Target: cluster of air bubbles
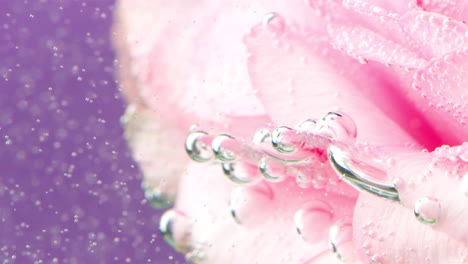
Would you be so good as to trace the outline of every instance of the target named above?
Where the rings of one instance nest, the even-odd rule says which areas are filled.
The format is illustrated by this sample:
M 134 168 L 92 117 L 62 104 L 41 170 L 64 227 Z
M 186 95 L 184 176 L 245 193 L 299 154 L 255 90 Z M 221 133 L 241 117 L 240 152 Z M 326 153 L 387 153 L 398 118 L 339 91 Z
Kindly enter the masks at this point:
M 400 202 L 399 190 L 403 192 L 412 185 L 400 177 L 391 178 L 387 170 L 395 165 L 395 161 L 383 155 L 372 155 L 374 149 L 362 148 L 355 144 L 357 133 L 356 125 L 350 117 L 342 113 L 330 112 L 321 119 L 307 119 L 294 126 L 263 127 L 254 133 L 251 141 L 228 134 L 211 135 L 203 131 L 193 131 L 186 137 L 185 148 L 190 158 L 197 162 L 209 162 L 220 166 L 227 178 L 240 185 L 231 193 L 229 204 L 231 215 L 238 224 L 250 224 L 259 214 L 252 215 L 256 207 L 267 208 L 273 200 L 274 194 L 268 182 L 281 182 L 289 177 L 295 180 L 300 188 L 324 189 L 330 184 L 336 184 L 336 180 L 342 180 L 357 189 L 394 202 Z M 306 242 L 315 243 L 319 240 L 328 239 L 332 251 L 341 261 L 353 261 L 353 255 L 349 250 L 352 239 L 352 227 L 350 219 L 341 218 L 337 220 L 333 207 L 324 201 L 317 200 L 304 204 L 294 215 L 294 222 L 297 232 Z M 441 218 L 441 205 L 438 199 L 428 196 L 417 200 L 413 207 L 415 217 L 424 224 L 435 224 Z M 457 161 L 468 161 L 466 148 L 455 149 L 441 148 L 435 152 L 436 157 L 456 157 Z M 169 215 L 161 220 L 161 231 L 170 244 L 177 248 L 181 246 L 175 244 L 167 219 L 177 214 L 170 210 Z M 461 187 L 468 198 L 468 174 L 461 175 Z M 368 253 L 373 263 L 381 263 L 384 256 Z M 204 255 L 191 247 L 190 256 L 196 264 L 196 257 Z M 273 14 L 266 23 L 275 18 Z M 336 178 L 332 180 L 329 171 Z
M 354 144 L 357 135 L 355 123 L 349 116 L 340 113 L 330 112 L 319 120 L 308 119 L 300 123 L 294 128 L 286 126 L 260 128 L 254 134 L 251 142 L 241 139 L 229 134 L 211 135 L 204 131 L 193 131 L 187 137 L 185 143 L 185 149 L 190 158 L 197 162 L 213 162 L 220 165 L 225 175 L 234 182 L 239 184 L 254 183 L 262 179 L 270 181 L 281 181 L 290 176 L 295 177 L 299 186 L 306 188 L 310 187 L 323 188 L 326 178 L 322 175 L 317 174 L 317 170 L 311 170 L 312 166 L 322 166 L 326 161 L 326 148 L 335 142 L 341 142 L 345 144 Z

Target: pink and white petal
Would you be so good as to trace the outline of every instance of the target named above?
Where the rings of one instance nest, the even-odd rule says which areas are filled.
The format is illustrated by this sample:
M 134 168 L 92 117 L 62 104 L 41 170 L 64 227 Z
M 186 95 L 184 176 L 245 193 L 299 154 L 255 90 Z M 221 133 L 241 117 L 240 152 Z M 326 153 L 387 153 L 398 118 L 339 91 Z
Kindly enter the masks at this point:
M 412 153 L 395 155 L 394 164 L 389 172 L 390 177 L 397 178 L 396 185 L 399 195 L 400 201 L 396 202 L 376 197 L 365 193 L 360 196 L 354 215 L 354 235 L 359 243 L 363 245 L 361 252 L 371 256 L 375 255 L 381 259 L 380 263 L 468 263 L 468 229 L 466 223 L 468 219 L 468 180 L 468 144 L 453 148 L 443 147 L 432 153 Z M 405 223 L 399 225 L 394 223 Z
M 365 263 L 400 264 L 410 264 L 417 263 L 438 264 L 445 263 L 464 264 L 468 263 L 468 258 L 465 244 L 452 238 L 448 234 L 434 231 L 431 227 L 420 223 L 415 217 L 413 211 L 395 202 L 373 196 L 369 194 L 362 194 L 358 201 L 354 215 L 354 231 L 355 243 L 360 245 L 361 260 Z
M 382 0 L 377 1 L 363 0 L 344 0 L 343 5 L 347 8 L 351 9 L 364 14 L 394 18 L 409 11 L 414 10 L 418 8 L 417 1 L 413 0 L 409 1 L 405 0 L 392 1 Z
M 414 11 L 406 14 L 399 19 L 399 22 L 403 30 L 413 39 L 418 42 L 421 48 L 421 52 L 428 58 L 437 58 L 445 54 L 461 48 L 468 43 L 468 26 L 464 23 L 460 22 L 439 14 L 421 11 Z
M 404 67 L 410 69 L 419 69 L 427 62 L 418 55 L 405 47 L 386 38 L 366 28 L 346 26 L 336 27 L 330 26 L 329 29 L 330 41 L 333 47 L 337 49 L 345 52 L 352 57 L 356 58 L 365 62 L 367 60 L 374 60 L 386 64 Z
M 178 1 L 167 3 L 163 1 L 120 1 L 118 16 L 120 33 L 116 41 L 123 59 L 128 55 L 127 62 L 130 66 L 125 71 L 134 75 L 135 81 L 131 87 L 123 87 L 132 98 L 139 98 L 144 104 L 160 113 L 164 118 L 186 130 L 195 122 L 201 126 L 215 127 L 221 123 L 229 122 L 230 117 L 264 115 L 265 112 L 252 90 L 246 68 L 246 51 L 241 42 L 242 36 L 248 33 L 252 24 L 262 19 L 266 13 L 282 10 L 291 20 L 305 28 L 316 24 L 318 17 L 309 15 L 310 9 L 302 0 L 294 3 L 281 1 L 247 1 L 225 2 L 205 0 L 188 3 Z M 197 14 L 196 18 L 186 14 Z M 174 115 L 174 110 L 181 114 Z
M 191 235 L 192 239 L 192 248 L 197 249 L 203 254 L 204 258 L 200 263 L 304 263 L 318 256 L 330 251 L 327 234 L 321 231 L 326 229 L 334 222 L 350 214 L 353 209 L 354 201 L 348 198 L 333 194 L 327 195 L 323 192 L 315 190 L 307 191 L 299 188 L 293 180 L 276 184 L 266 183 L 261 183 L 263 191 L 255 191 L 255 186 L 241 187 L 229 182 L 218 167 L 199 164 L 190 164 L 184 177 L 180 195 L 176 204 L 176 208 L 192 219 Z M 312 243 L 304 241 L 297 233 L 294 218 L 294 214 L 306 204 L 311 201 L 326 203 L 332 208 L 331 216 L 320 222 L 306 223 L 321 232 L 310 231 L 317 235 Z M 231 195 L 236 188 L 245 188 L 240 194 L 247 195 L 238 209 L 241 225 L 232 218 L 229 206 Z M 186 233 L 186 230 L 178 230 L 176 225 L 175 230 L 179 233 Z M 245 252 L 255 252 L 255 254 L 245 254 Z M 325 263 L 316 261 L 311 263 Z
M 415 74 L 413 86 L 421 96 L 417 98 L 420 107 L 425 108 L 426 113 L 432 122 L 441 125 L 434 127 L 442 133 L 451 134 L 456 138 L 452 141 L 459 144 L 468 141 L 468 91 L 465 84 L 468 82 L 468 76 L 466 73 L 468 69 L 468 48 L 447 54 L 439 59 L 432 60 L 426 67 Z
M 454 19 L 461 21 L 468 21 L 468 1 L 464 0 L 418 0 L 418 5 L 426 11 L 435 13 L 439 13 Z
M 414 120 L 425 126 L 425 121 L 420 119 L 421 115 L 392 87 L 393 82 L 387 79 L 385 71 L 367 65 L 363 66 L 356 61 L 328 47 L 326 43 L 314 41 L 306 41 L 304 37 L 293 32 L 286 27 L 284 32 L 272 32 L 268 26 L 264 27 L 255 27 L 245 41 L 251 54 L 249 61 L 249 70 L 253 86 L 259 91 L 259 95 L 272 119 L 278 124 L 293 126 L 298 122 L 311 117 L 319 118 L 329 111 L 341 111 L 351 116 L 357 124 L 358 130 L 358 141 L 374 144 L 392 144 L 401 145 L 415 140 L 402 129 L 411 127 L 407 122 Z M 436 135 L 432 134 L 429 126 L 424 132 L 417 128 L 412 131 L 417 141 L 430 145 L 432 141 L 437 143 Z
M 149 202 L 158 207 L 166 207 L 172 203 L 176 196 L 180 178 L 184 170 L 184 166 L 179 166 L 182 164 L 188 164 L 189 160 L 185 154 L 184 149 L 178 146 L 178 140 L 185 137 L 184 133 L 177 128 L 158 118 L 155 112 L 149 109 L 130 104 L 127 108 L 125 115 L 122 117 L 125 133 L 125 137 L 132 153 L 133 158 L 138 164 L 144 176 L 143 183 Z

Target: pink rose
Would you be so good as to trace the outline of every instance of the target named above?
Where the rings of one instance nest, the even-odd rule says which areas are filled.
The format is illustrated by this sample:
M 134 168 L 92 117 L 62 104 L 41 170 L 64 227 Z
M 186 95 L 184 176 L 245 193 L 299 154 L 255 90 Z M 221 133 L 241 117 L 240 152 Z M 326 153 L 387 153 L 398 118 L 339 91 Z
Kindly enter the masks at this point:
M 145 176 L 143 185 L 149 201 L 157 207 L 167 206 L 176 198 L 175 206 L 162 217 L 161 230 L 168 241 L 194 263 L 409 263 L 413 264 L 468 263 L 468 41 L 468 1 L 383 1 L 357 0 L 225 1 L 213 0 L 179 1 L 121 0 L 117 11 L 116 34 L 122 89 L 129 103 L 128 111 L 123 118 L 130 147 Z

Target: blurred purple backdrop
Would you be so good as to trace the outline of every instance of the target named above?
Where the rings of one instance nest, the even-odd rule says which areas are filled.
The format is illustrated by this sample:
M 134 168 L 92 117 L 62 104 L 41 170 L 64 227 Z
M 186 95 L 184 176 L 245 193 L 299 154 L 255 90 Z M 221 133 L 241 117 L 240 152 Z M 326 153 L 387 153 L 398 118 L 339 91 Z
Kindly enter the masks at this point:
M 114 70 L 115 59 L 110 40 L 114 0 L 76 0 L 0 0 L 0 242 L 0 264 L 19 263 L 183 263 L 180 257 L 162 241 L 157 230 L 160 213 L 150 207 L 145 201 L 140 186 L 141 174 L 130 157 L 119 121 L 125 105 L 118 90 Z

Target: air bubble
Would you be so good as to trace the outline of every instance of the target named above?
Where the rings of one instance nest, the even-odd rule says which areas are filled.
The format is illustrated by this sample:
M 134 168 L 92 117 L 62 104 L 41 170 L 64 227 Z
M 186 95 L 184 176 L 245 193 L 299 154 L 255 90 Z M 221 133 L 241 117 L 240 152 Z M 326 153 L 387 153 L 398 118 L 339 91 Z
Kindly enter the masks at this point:
M 258 176 L 259 176 L 257 172 L 257 168 L 248 164 L 244 162 L 237 162 L 235 163 L 224 163 L 222 164 L 222 168 L 224 173 L 229 179 L 235 183 L 240 184 L 244 184 L 249 183 L 259 178 Z
M 353 119 L 347 115 L 340 113 L 333 112 L 329 112 L 327 115 L 317 122 L 315 134 L 328 138 L 335 141 L 339 141 L 343 143 L 354 144 L 357 136 L 357 131 L 356 126 Z
M 270 157 L 263 157 L 259 162 L 258 167 L 261 174 L 266 180 L 271 181 L 276 181 L 276 182 L 284 180 L 286 177 L 286 166 L 283 164 L 275 160 L 274 158 Z
M 261 144 L 267 141 L 267 140 L 270 136 L 270 133 L 268 129 L 264 128 L 257 130 L 253 137 L 252 142 L 255 144 Z
M 284 133 L 292 130 L 293 129 L 285 126 L 281 126 L 274 129 L 271 134 L 271 138 L 273 147 L 279 152 L 282 153 L 291 153 L 295 151 L 295 147 L 293 144 L 289 144 L 285 143 L 286 139 L 285 141 Z
M 224 146 L 227 141 L 231 141 L 234 140 L 234 137 L 230 135 L 226 134 L 222 134 L 215 137 L 212 142 L 212 149 L 215 155 L 215 158 L 224 162 L 229 162 L 234 161 L 236 157 L 234 153 Z
M 439 220 L 441 212 L 441 208 L 440 203 L 436 198 L 430 197 L 424 197 L 417 200 L 414 207 L 414 213 L 417 219 L 421 222 L 427 224 L 434 224 Z
M 230 198 L 229 203 L 231 214 L 235 221 L 239 224 L 249 225 L 250 224 L 254 224 L 256 220 L 263 221 L 266 216 L 269 210 L 274 195 L 272 190 L 270 186 L 264 182 L 260 182 L 253 186 L 239 186 L 232 191 Z
M 278 14 L 273 12 L 265 15 L 263 22 L 263 23 L 269 30 L 280 34 L 284 32 L 285 28 L 285 23 L 284 19 Z
M 312 243 L 322 240 L 327 237 L 327 231 L 329 228 L 331 223 L 330 222 L 333 216 L 333 212 L 331 208 L 327 203 L 320 201 L 314 201 L 307 204 L 302 208 L 295 213 L 294 217 L 294 221 L 296 229 L 299 235 L 306 241 Z
M 340 175 L 345 181 L 361 191 L 365 191 L 380 197 L 390 199 L 395 201 L 399 201 L 399 196 L 398 191 L 393 184 L 384 182 L 388 176 L 385 171 L 383 171 L 371 165 L 352 157 L 351 149 L 345 151 L 343 146 L 333 145 L 329 147 L 328 154 L 329 160 L 336 173 Z M 358 153 L 354 154 L 358 156 Z
M 348 249 L 343 246 L 341 249 L 340 246 L 352 240 L 352 227 L 351 223 L 342 220 L 332 226 L 329 230 L 329 240 L 331 247 L 332 251 L 342 262 L 347 260 L 346 256 Z
M 212 152 L 208 145 L 201 140 L 205 138 L 209 135 L 205 132 L 201 131 L 197 131 L 189 134 L 186 139 L 185 144 L 185 148 L 187 153 L 192 160 L 199 162 L 206 162 L 212 159 Z
M 175 249 L 180 252 L 188 252 L 190 249 L 191 235 L 189 231 L 190 229 L 190 220 L 186 215 L 179 211 L 172 209 L 168 209 L 161 217 L 159 227 L 160 232 L 166 242 Z M 177 235 L 174 231 L 174 226 L 177 225 L 178 231 Z

